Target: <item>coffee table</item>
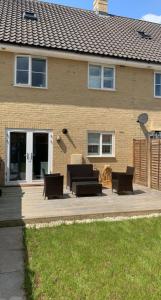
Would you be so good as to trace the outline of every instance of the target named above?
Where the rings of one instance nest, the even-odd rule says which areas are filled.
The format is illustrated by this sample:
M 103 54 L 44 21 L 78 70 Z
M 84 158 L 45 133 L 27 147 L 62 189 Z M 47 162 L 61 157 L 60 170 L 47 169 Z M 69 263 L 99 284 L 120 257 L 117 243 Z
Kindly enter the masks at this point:
M 99 195 L 101 194 L 102 196 L 102 184 L 101 184 L 97 182 L 92 182 L 88 181 L 90 182 L 73 182 L 72 185 L 72 192 L 76 194 L 76 196 L 80 196 L 95 195 L 99 194 Z

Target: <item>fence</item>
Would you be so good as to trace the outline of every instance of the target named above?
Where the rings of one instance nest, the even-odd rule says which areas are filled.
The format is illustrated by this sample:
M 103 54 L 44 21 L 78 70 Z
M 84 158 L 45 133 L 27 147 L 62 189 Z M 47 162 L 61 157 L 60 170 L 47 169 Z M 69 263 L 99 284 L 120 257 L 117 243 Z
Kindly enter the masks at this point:
M 151 141 L 151 154 L 150 171 L 151 187 L 158 190 L 161 190 L 161 140 L 159 139 L 155 139 Z
M 135 178 L 135 183 L 137 183 L 146 186 L 149 184 L 150 187 L 154 189 L 161 190 L 161 139 L 151 139 L 149 142 L 145 139 L 141 140 L 134 140 L 134 150 L 133 154 L 134 156 Z
M 148 143 L 146 139 L 141 139 L 143 140 L 134 140 L 133 145 L 134 150 L 133 151 L 133 158 L 135 170 L 135 183 L 146 186 L 148 185 Z

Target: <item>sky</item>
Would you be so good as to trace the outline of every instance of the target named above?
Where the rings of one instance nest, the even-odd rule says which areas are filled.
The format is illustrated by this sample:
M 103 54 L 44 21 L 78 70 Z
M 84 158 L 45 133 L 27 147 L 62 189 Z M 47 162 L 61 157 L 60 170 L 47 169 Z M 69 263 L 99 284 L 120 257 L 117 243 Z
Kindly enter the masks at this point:
M 112 14 L 140 19 L 142 19 L 158 23 L 161 23 L 161 0 L 108 0 L 109 6 L 108 12 Z M 44 1 L 70 6 L 77 7 L 85 9 L 92 9 L 93 5 L 93 0 L 44 0 Z

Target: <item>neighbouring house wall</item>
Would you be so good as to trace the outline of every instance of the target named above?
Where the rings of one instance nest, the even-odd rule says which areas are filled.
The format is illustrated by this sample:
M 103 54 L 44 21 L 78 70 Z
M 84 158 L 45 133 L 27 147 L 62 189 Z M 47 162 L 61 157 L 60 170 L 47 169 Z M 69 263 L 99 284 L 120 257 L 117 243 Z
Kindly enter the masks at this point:
M 20 128 L 49 129 L 53 129 L 53 171 L 58 171 L 66 175 L 66 164 L 70 162 L 70 158 L 71 154 L 82 153 L 84 161 L 88 163 L 92 163 L 101 170 L 106 163 L 111 164 L 113 170 L 124 170 L 128 164 L 133 165 L 133 139 L 143 137 L 143 133 L 139 125 L 136 121 L 139 114 L 146 111 L 149 115 L 148 129 L 150 130 L 152 125 L 161 129 L 161 99 L 154 98 L 153 77 L 154 71 L 127 67 L 116 67 L 116 91 L 105 91 L 88 89 L 88 63 L 62 59 L 48 58 L 48 89 L 26 88 L 14 87 L 14 54 L 1 52 L 0 57 L 0 155 L 5 163 L 6 157 L 6 147 L 5 128 Z M 87 158 L 87 130 L 110 131 L 115 131 L 116 147 L 116 154 L 115 158 Z M 61 132 L 63 128 L 69 129 L 69 137 L 65 136 Z M 59 145 L 56 140 L 57 135 L 61 135 L 62 141 Z M 4 181 L 4 175 L 1 171 L 1 181 Z

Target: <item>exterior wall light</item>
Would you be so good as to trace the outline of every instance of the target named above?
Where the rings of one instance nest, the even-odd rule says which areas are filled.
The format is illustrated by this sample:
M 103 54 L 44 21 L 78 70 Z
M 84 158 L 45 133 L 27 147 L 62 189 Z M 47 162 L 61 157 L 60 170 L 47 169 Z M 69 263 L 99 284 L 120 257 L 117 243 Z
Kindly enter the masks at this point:
M 68 129 L 64 128 L 62 131 L 63 134 L 67 135 L 68 133 Z
M 59 142 L 61 141 L 61 137 L 58 135 L 57 134 L 56 141 Z

